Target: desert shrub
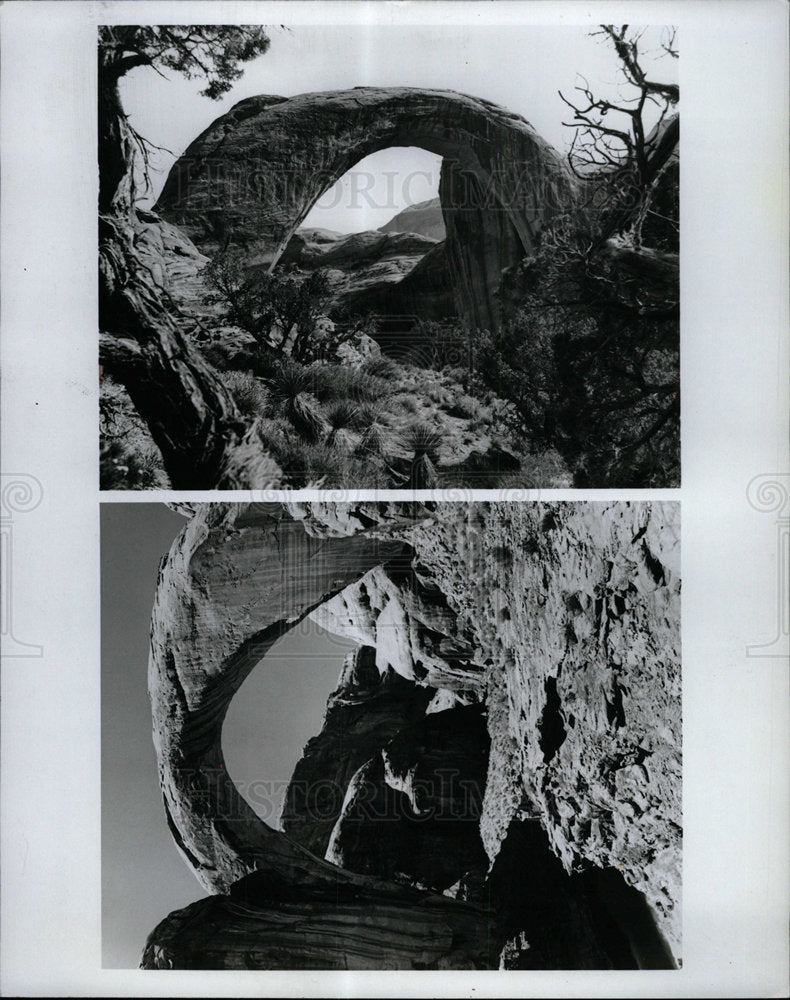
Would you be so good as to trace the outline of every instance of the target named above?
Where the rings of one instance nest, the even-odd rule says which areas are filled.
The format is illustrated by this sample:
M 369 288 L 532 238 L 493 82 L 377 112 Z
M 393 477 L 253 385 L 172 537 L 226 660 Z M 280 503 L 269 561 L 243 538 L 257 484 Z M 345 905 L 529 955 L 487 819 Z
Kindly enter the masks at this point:
M 641 316 L 593 303 L 582 308 L 549 303 L 529 295 L 495 337 L 490 337 L 481 352 L 481 372 L 496 392 L 514 402 L 534 445 L 556 447 L 572 468 L 575 486 L 624 487 L 668 486 L 679 480 L 679 357 L 676 321 L 672 318 Z
M 400 367 L 397 362 L 392 359 L 385 356 L 367 358 L 359 367 L 358 371 L 361 377 L 366 378 L 382 379 L 388 382 L 394 382 L 398 377 L 400 373 Z
M 463 419 L 478 419 L 482 414 L 482 407 L 480 403 L 470 395 L 464 393 L 456 396 L 451 402 L 447 410 L 448 415 Z
M 421 320 L 409 334 L 409 346 L 404 352 L 404 361 L 419 367 L 438 371 L 447 368 L 458 368 L 469 371 L 473 366 L 474 339 L 471 333 L 454 321 Z
M 358 406 L 349 401 L 341 401 L 330 408 L 325 415 L 330 429 L 325 442 L 331 447 L 336 447 L 350 443 L 347 432 L 360 426 L 360 411 Z
M 262 415 L 266 410 L 268 398 L 267 392 L 262 382 L 249 372 L 243 371 L 220 372 L 220 378 L 230 390 L 241 413 L 250 417 L 257 417 Z
M 273 416 L 284 415 L 306 442 L 317 442 L 324 436 L 326 425 L 320 409 L 311 393 L 314 384 L 311 371 L 287 357 L 281 361 L 268 383 L 269 404 L 268 411 Z
M 362 482 L 371 488 L 385 488 L 391 486 L 391 476 L 381 461 L 356 451 L 351 452 L 331 447 L 325 443 L 307 443 L 296 438 L 290 438 L 285 446 L 275 452 L 278 462 L 285 473 L 289 485 L 298 488 L 312 487 L 319 488 L 353 488 Z
M 378 422 L 373 422 L 363 432 L 356 451 L 363 456 L 378 456 L 383 455 L 385 448 L 385 438 L 382 426 Z
M 314 364 L 309 369 L 312 379 L 312 391 L 316 398 L 323 403 L 345 400 L 359 404 L 373 402 L 388 395 L 390 391 L 388 384 L 383 380 L 366 373 L 362 367 L 355 369 L 340 365 L 324 364 Z
M 442 434 L 423 423 L 413 425 L 407 429 L 403 437 L 404 447 L 416 457 L 424 455 L 430 458 L 434 463 L 438 462 L 439 451 L 442 441 Z
M 399 396 L 397 400 L 398 406 L 407 413 L 413 415 L 417 413 L 418 409 L 416 401 L 412 395 L 404 395 Z
M 258 424 L 260 438 L 276 457 L 290 448 L 289 435 L 294 435 L 294 430 L 287 420 L 281 417 L 275 418 L 264 417 L 259 419 Z
M 169 483 L 163 469 L 161 455 L 154 445 L 146 447 L 125 446 L 120 440 L 110 440 L 103 443 L 100 450 L 100 488 L 104 490 L 168 489 Z
M 618 487 L 670 486 L 679 483 L 679 343 L 677 258 L 667 251 L 639 248 L 631 232 L 610 239 L 606 227 L 611 225 L 610 196 L 597 214 L 590 210 L 558 219 L 544 230 L 536 253 L 506 274 L 502 289 L 504 321 L 498 334 L 480 334 L 477 367 L 489 387 L 515 404 L 534 445 L 555 446 L 572 469 L 575 486 Z
M 373 404 L 365 404 L 359 407 L 357 419 L 359 429 L 363 432 L 357 447 L 357 453 L 368 458 L 383 455 L 385 450 L 385 433 L 387 420 L 390 415 L 384 413 L 381 407 Z
M 219 254 L 203 269 L 202 274 L 209 289 L 207 301 L 222 308 L 222 318 L 228 323 L 247 331 L 254 337 L 260 351 L 267 360 L 285 354 L 300 362 L 306 362 L 331 355 L 343 339 L 328 324 L 319 322 L 330 294 L 330 287 L 326 273 L 320 269 L 305 275 L 293 269 L 268 272 L 261 267 L 249 267 L 242 252 L 228 249 Z
M 429 489 L 437 485 L 438 479 L 436 468 L 439 458 L 439 451 L 442 441 L 442 434 L 424 423 L 417 423 L 408 428 L 403 437 L 404 446 L 411 454 L 408 476 L 409 486 L 414 489 Z

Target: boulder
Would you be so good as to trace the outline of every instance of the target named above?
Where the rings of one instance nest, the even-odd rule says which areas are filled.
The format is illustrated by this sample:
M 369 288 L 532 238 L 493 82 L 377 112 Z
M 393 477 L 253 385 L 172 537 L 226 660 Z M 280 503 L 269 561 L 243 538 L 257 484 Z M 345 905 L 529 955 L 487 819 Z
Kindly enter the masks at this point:
M 439 196 L 409 206 L 397 214 L 387 223 L 379 228 L 379 232 L 390 233 L 415 233 L 439 241 L 445 240 L 446 232 Z

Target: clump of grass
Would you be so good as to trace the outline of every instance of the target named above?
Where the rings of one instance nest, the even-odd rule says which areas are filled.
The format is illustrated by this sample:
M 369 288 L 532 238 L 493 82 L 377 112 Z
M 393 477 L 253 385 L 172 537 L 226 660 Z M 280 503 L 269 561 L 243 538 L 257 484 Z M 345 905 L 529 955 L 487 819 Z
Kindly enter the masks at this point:
M 338 365 L 325 364 L 311 366 L 310 371 L 313 377 L 313 392 L 316 398 L 323 403 L 344 400 L 349 400 L 356 403 L 372 402 L 387 395 L 390 391 L 386 381 L 371 375 L 363 374 L 361 369 L 354 369 Z
M 463 393 L 456 397 L 447 410 L 448 415 L 464 419 L 477 419 L 482 416 L 483 409 L 479 403 L 470 395 Z
M 389 475 L 380 461 L 370 460 L 363 456 L 331 447 L 325 443 L 310 444 L 292 437 L 277 453 L 277 460 L 286 476 L 288 484 L 297 488 L 347 488 L 362 482 L 371 488 L 384 488 L 392 485 Z
M 410 395 L 402 395 L 398 397 L 398 403 L 401 409 L 407 413 L 413 415 L 417 413 L 418 407 L 415 399 Z
M 313 386 L 313 380 L 310 370 L 289 359 L 285 359 L 278 366 L 269 381 L 269 395 L 273 404 L 288 407 L 299 395 L 312 392 Z
M 287 448 L 289 432 L 293 433 L 292 429 L 284 418 L 264 418 L 259 419 L 258 425 L 260 438 L 276 456 Z
M 272 402 L 278 406 L 300 435 L 308 442 L 315 443 L 324 436 L 326 425 L 320 410 L 311 394 L 314 383 L 312 371 L 290 360 L 281 363 L 269 383 L 269 395 Z
M 430 459 L 435 465 L 438 461 L 439 451 L 442 441 L 442 434 L 425 424 L 413 424 L 405 433 L 403 438 L 404 446 L 417 458 L 424 456 Z
M 360 407 L 358 413 L 358 426 L 362 431 L 362 435 L 357 447 L 357 453 L 361 456 L 370 458 L 383 455 L 385 447 L 385 417 L 380 406 L 367 404 Z
M 261 381 L 248 371 L 226 371 L 220 373 L 220 378 L 231 392 L 241 413 L 250 417 L 258 417 L 263 415 L 267 408 L 268 394 Z
M 448 390 L 439 385 L 428 388 L 426 392 L 427 398 L 438 405 L 445 407 L 452 405 L 453 399 Z
M 374 423 L 365 428 L 357 448 L 359 455 L 379 456 L 383 455 L 385 448 L 385 440 L 384 433 L 381 427 L 378 423 Z
M 400 367 L 393 359 L 383 356 L 367 358 L 358 368 L 359 374 L 364 377 L 370 377 L 382 379 L 389 381 L 394 381 L 400 373 Z
M 410 466 L 408 472 L 409 485 L 413 489 L 430 489 L 436 486 L 438 482 L 438 474 L 436 468 L 439 456 L 439 450 L 442 440 L 442 435 L 425 424 L 414 424 L 404 434 L 404 444 L 407 450 L 411 452 Z
M 342 444 L 349 444 L 348 437 L 346 432 L 358 426 L 360 418 L 360 411 L 358 406 L 347 400 L 337 403 L 328 410 L 326 417 L 330 428 L 326 444 L 331 447 L 336 447 Z

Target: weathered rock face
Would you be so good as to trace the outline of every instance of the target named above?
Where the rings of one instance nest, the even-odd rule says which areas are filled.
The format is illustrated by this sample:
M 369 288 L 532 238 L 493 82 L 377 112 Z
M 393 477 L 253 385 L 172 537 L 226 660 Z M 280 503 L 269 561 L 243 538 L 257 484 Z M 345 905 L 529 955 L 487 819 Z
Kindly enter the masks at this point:
M 370 312 L 387 315 L 409 310 L 422 318 L 436 318 L 454 315 L 454 306 L 444 252 L 434 240 L 410 233 L 363 232 L 346 235 L 323 230 L 303 229 L 294 234 L 280 260 L 281 265 L 294 265 L 303 271 L 324 270 L 331 285 L 331 298 L 326 308 L 331 316 L 365 315 Z M 420 265 L 429 254 L 433 258 L 430 268 Z
M 321 891 L 293 891 L 286 883 L 274 884 L 261 872 L 254 872 L 234 885 L 229 894 L 209 896 L 169 915 L 152 932 L 145 947 L 140 967 L 149 969 L 332 970 L 406 970 L 479 969 L 496 967 L 496 945 L 484 912 L 474 906 L 396 885 L 386 891 L 347 887 L 341 880 Z
M 201 249 L 207 250 L 230 239 L 275 264 L 310 209 L 327 188 L 363 157 L 392 145 L 416 145 L 443 156 L 440 197 L 447 234 L 448 253 L 458 314 L 473 327 L 496 327 L 498 315 L 497 290 L 502 269 L 520 259 L 533 245 L 535 236 L 548 219 L 570 207 L 575 183 L 562 160 L 533 130 L 525 120 L 489 102 L 453 92 L 399 88 L 358 88 L 347 91 L 307 94 L 286 99 L 264 95 L 242 101 L 202 133 L 174 165 L 156 207 L 165 218 L 180 225 Z M 460 211 L 464 220 L 453 228 L 450 219 Z
M 429 529 L 417 526 L 410 540 L 421 561 L 456 610 L 461 628 L 468 622 L 476 638 L 475 660 L 488 663 L 486 701 L 492 745 L 481 831 L 490 858 L 495 858 L 514 817 L 536 816 L 567 871 L 592 867 L 620 869 L 627 883 L 644 893 L 664 935 L 678 955 L 681 838 L 681 694 L 679 612 L 680 525 L 678 504 L 471 504 L 462 518 L 445 505 L 438 506 Z
M 481 705 L 458 706 L 429 714 L 409 728 L 404 728 L 356 772 L 349 783 L 343 808 L 332 831 L 326 851 L 327 860 L 351 870 L 416 883 L 435 890 L 446 890 L 473 872 L 483 878 L 488 864 L 478 829 L 487 769 L 489 741 Z
M 499 901 L 504 918 L 501 932 L 506 941 L 502 950 L 500 967 L 507 969 L 664 969 L 673 967 L 672 955 L 642 894 L 627 884 L 617 869 L 592 868 L 569 875 L 549 846 L 546 835 L 538 820 L 513 821 L 494 861 L 485 889 Z
M 447 255 L 446 244 L 442 242 L 432 246 L 401 279 L 395 282 L 375 283 L 359 290 L 352 287 L 339 304 L 346 314 L 365 316 L 372 313 L 377 317 L 380 343 L 402 351 L 418 346 L 413 337 L 392 338 L 389 334 L 410 331 L 421 321 L 430 320 L 441 321 L 456 317 L 456 305 Z
M 381 641 L 382 651 L 364 644 L 348 656 L 337 687 L 329 700 L 322 732 L 308 742 L 287 790 L 281 820 L 284 831 L 315 853 L 345 868 L 443 891 L 476 866 L 484 874 L 487 863 L 478 824 L 485 783 L 489 740 L 480 704 L 458 705 L 458 696 L 447 688 L 438 689 L 414 677 L 415 662 L 408 647 Z M 418 622 L 408 622 L 397 589 L 391 589 L 391 602 L 401 604 L 397 617 L 405 620 L 398 628 L 417 636 Z M 348 634 L 336 611 L 331 615 L 335 632 Z M 367 599 L 368 587 L 361 583 L 355 590 L 354 601 Z M 380 622 L 381 636 L 393 627 L 393 619 Z M 442 673 L 452 679 L 450 652 Z M 382 591 L 372 591 L 374 603 L 381 600 Z M 366 616 L 382 618 L 380 608 Z M 342 608 L 347 615 L 350 603 L 347 596 Z
M 401 554 L 404 545 L 360 537 L 317 540 L 280 508 L 264 505 L 209 505 L 187 524 L 162 564 L 153 615 L 149 683 L 153 717 L 153 738 L 157 752 L 166 817 L 177 845 L 208 892 L 223 891 L 244 875 L 289 854 L 287 846 L 272 846 L 280 837 L 257 818 L 227 775 L 221 749 L 221 727 L 231 697 L 274 641 L 324 599 L 358 577 L 361 568 Z M 297 851 L 292 863 L 299 865 L 302 851 Z
M 376 663 L 375 648 L 362 646 L 348 656 L 337 688 L 330 697 L 322 731 L 308 742 L 301 759 L 297 764 L 285 797 L 281 819 L 283 830 L 318 856 L 324 856 L 350 784 L 355 774 L 403 729 L 409 729 L 422 718 L 434 693 L 431 689 L 417 685 L 390 669 L 380 673 Z
M 397 526 L 412 521 L 410 505 L 386 505 L 371 516 L 363 503 L 336 514 L 328 507 L 306 513 L 296 506 L 301 521 L 277 504 L 211 504 L 190 519 L 162 563 L 152 621 L 149 678 L 154 738 L 166 819 L 178 849 L 205 888 L 221 897 L 202 901 L 169 916 L 150 936 L 141 963 L 148 968 L 189 967 L 207 962 L 218 968 L 344 968 L 487 967 L 491 962 L 487 913 L 465 904 L 350 872 L 329 864 L 259 819 L 241 796 L 226 771 L 221 748 L 221 729 L 228 703 L 245 678 L 283 631 L 370 566 L 396 558 L 405 549 L 402 541 L 376 538 L 361 528 L 363 524 Z M 415 946 L 415 927 L 427 940 Z M 360 935 L 357 925 L 364 921 L 367 931 Z M 214 943 L 206 949 L 206 932 Z
M 393 561 L 376 567 L 363 575 L 359 580 L 320 605 L 310 616 L 322 628 L 375 649 L 375 665 L 381 674 L 391 670 L 410 681 L 448 690 L 462 692 L 474 699 L 482 694 L 483 665 L 475 661 L 473 645 L 458 624 L 457 617 L 440 590 L 421 578 L 419 572 L 405 562 L 414 556 L 410 551 L 400 563 Z
M 415 233 L 439 241 L 445 240 L 446 232 L 440 199 L 436 197 L 410 206 L 400 212 L 387 223 L 379 228 L 379 232 L 392 233 Z
M 575 968 L 670 967 L 679 953 L 680 848 L 679 506 L 660 503 L 324 504 L 208 505 L 189 520 L 162 567 L 152 625 L 151 688 L 155 738 L 168 823 L 184 857 L 210 892 L 228 893 L 172 914 L 152 933 L 143 961 L 150 966 L 343 968 L 490 967 L 501 960 L 511 967 Z M 306 615 L 344 635 L 355 634 L 363 650 L 347 663 L 320 734 L 308 746 L 301 766 L 309 780 L 326 769 L 345 794 L 330 831 L 290 796 L 286 823 L 300 843 L 265 826 L 240 797 L 222 763 L 220 740 L 225 707 L 243 679 L 278 634 Z M 437 779 L 450 763 L 479 790 L 462 823 L 418 829 L 413 819 L 432 806 L 457 809 L 460 785 L 447 789 Z M 469 896 L 485 901 L 481 909 L 415 891 L 381 876 L 448 889 L 453 880 L 487 866 L 487 885 Z M 431 922 L 430 956 L 412 954 L 411 920 Z M 401 812 L 386 830 L 372 807 Z M 308 921 L 310 945 L 301 953 L 294 933 Z M 305 845 L 342 864 L 342 868 L 318 859 Z M 377 961 L 365 940 L 382 949 Z

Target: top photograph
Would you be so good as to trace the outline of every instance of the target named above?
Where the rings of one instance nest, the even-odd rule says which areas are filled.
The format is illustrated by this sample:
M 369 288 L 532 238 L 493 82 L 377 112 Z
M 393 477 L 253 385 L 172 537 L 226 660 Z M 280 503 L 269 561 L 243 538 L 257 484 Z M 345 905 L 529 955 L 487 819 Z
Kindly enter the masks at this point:
M 378 490 L 667 488 L 680 486 L 679 259 L 679 48 L 672 26 L 382 25 L 111 25 L 98 28 L 100 489 L 104 490 L 374 489 Z

